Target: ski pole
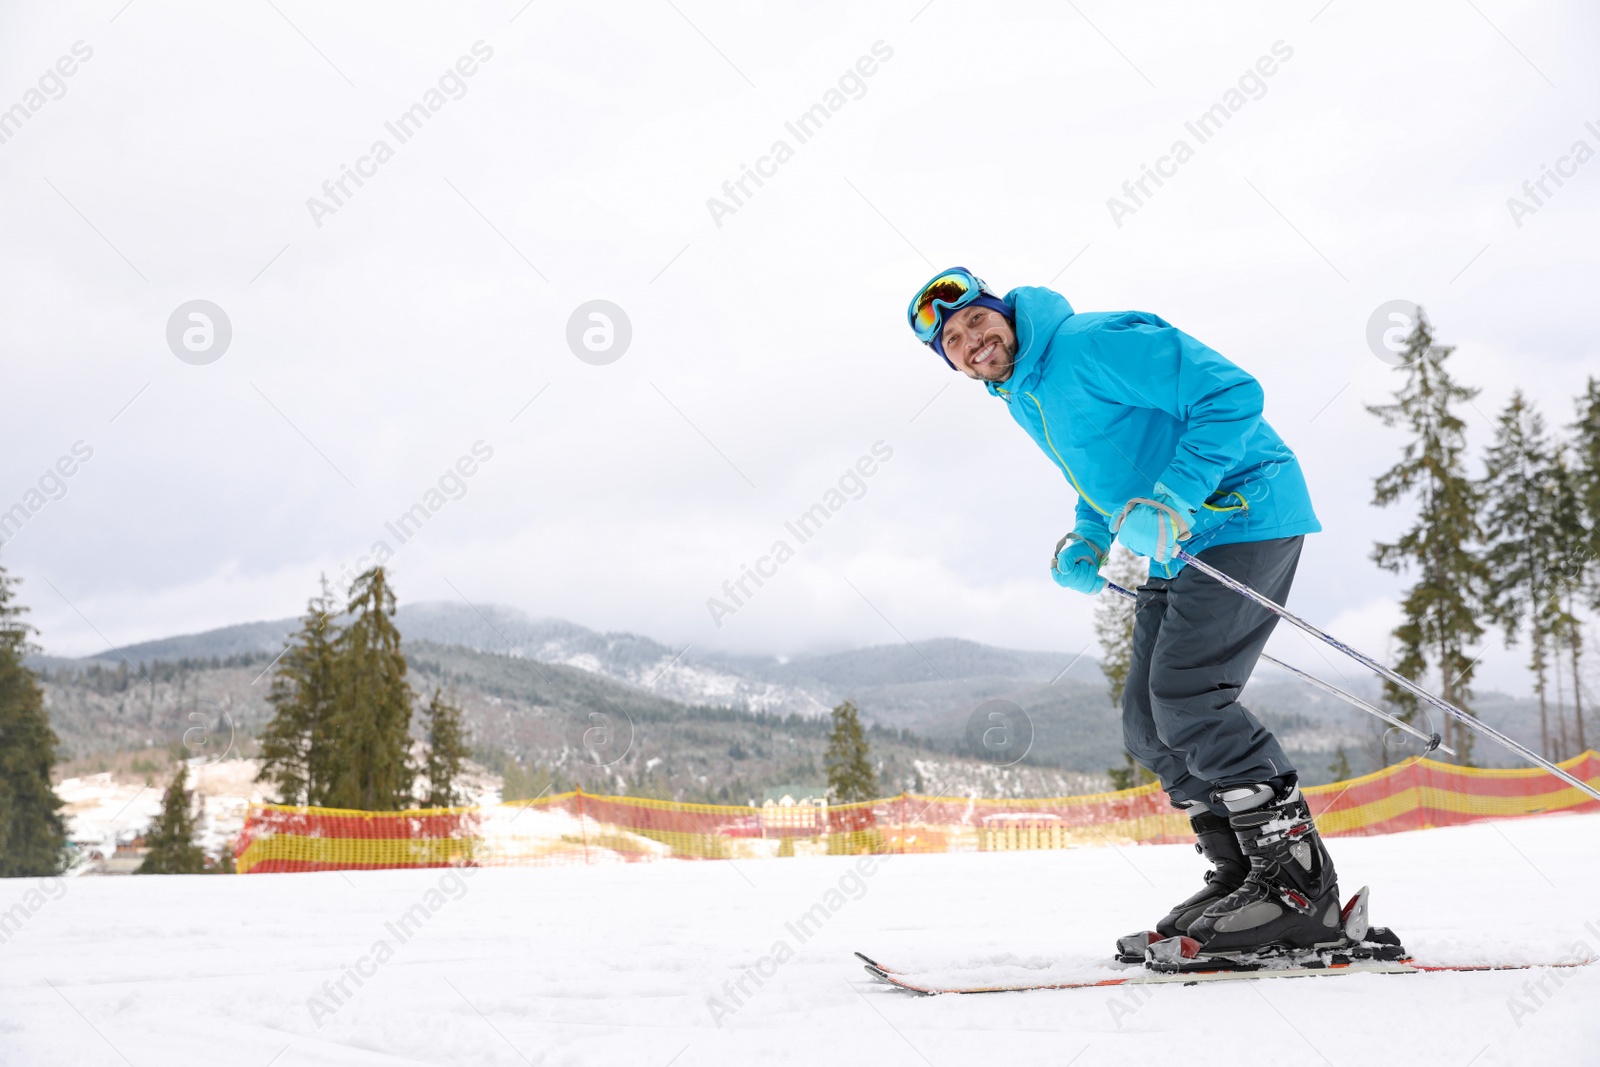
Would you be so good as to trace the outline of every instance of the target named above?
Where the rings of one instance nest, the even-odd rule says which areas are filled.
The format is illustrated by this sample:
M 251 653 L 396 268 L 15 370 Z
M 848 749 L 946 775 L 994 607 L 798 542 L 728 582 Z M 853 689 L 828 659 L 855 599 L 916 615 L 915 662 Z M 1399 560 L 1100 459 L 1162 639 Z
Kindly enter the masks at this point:
M 1431 693 L 1415 683 L 1305 621 L 1262 594 L 1179 548 L 1175 552 L 1175 557 L 1313 636 L 1351 657 L 1392 683 L 1420 698 L 1431 706 L 1588 795 L 1600 801 L 1600 791 L 1449 702 Z
M 1428 734 L 1365 701 L 1359 697 L 1270 655 L 1263 653 L 1261 659 L 1288 672 L 1315 687 L 1377 717 L 1426 743 L 1425 754 L 1436 748 L 1453 756 L 1456 751 L 1442 744 L 1438 734 Z M 1107 589 L 1126 598 L 1137 600 L 1136 593 L 1108 581 Z

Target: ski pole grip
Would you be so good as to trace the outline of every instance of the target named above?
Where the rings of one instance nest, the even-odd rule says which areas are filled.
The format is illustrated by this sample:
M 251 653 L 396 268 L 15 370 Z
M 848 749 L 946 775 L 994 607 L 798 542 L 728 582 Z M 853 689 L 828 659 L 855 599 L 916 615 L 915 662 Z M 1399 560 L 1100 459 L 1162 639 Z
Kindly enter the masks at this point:
M 1149 505 L 1166 515 L 1173 524 L 1177 542 L 1183 542 L 1189 540 L 1193 534 L 1190 524 L 1177 508 L 1158 500 L 1141 497 L 1134 497 L 1127 502 L 1110 527 L 1113 533 L 1120 531 L 1120 527 L 1134 508 L 1140 505 Z

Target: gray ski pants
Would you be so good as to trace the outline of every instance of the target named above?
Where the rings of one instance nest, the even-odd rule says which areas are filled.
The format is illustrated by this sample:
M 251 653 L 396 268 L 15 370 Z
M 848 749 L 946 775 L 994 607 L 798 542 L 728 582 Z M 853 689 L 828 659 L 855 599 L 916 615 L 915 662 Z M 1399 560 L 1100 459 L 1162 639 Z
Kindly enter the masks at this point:
M 1251 674 L 1278 618 L 1189 566 L 1170 579 L 1152 578 L 1137 591 L 1131 665 L 1123 700 L 1124 741 L 1135 760 L 1157 775 L 1175 805 L 1198 800 L 1211 807 L 1210 793 L 1223 787 L 1261 782 L 1296 771 L 1274 736 L 1237 698 Z M 1299 537 L 1213 546 L 1197 557 L 1281 604 L 1290 591 L 1303 541 Z

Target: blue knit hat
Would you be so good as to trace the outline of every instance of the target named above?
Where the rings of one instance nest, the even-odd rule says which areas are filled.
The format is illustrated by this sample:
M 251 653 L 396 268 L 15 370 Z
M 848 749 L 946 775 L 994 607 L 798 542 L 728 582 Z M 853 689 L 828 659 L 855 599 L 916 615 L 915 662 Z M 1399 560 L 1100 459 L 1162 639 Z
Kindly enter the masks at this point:
M 1004 301 L 986 292 L 976 297 L 972 302 L 957 310 L 962 311 L 975 306 L 985 307 L 997 311 L 1011 323 L 1014 319 L 1014 312 Z M 939 330 L 934 336 L 930 344 L 952 369 L 957 369 L 943 349 L 942 334 L 946 316 L 952 312 L 946 311 L 940 317 Z

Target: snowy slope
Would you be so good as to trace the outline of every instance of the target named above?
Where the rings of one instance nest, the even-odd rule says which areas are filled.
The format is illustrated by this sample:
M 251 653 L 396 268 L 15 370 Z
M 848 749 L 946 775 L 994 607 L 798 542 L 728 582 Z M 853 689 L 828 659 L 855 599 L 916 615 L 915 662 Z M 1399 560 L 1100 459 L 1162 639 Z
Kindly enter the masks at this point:
M 1577 971 L 1395 976 L 1368 975 L 1118 992 L 1110 989 L 918 1000 L 871 985 L 849 955 L 857 947 L 904 964 L 1016 973 L 1023 968 L 1086 969 L 1119 933 L 1144 926 L 1197 880 L 1198 861 L 1189 847 L 884 858 L 864 877 L 843 857 L 541 869 L 122 879 L 0 882 L 0 1062 L 9 1067 L 86 1064 L 635 1064 L 657 1067 L 715 1064 L 1151 1064 L 1181 1062 L 1491 1065 L 1600 1063 L 1600 965 Z M 1396 926 L 1419 957 L 1443 961 L 1556 960 L 1581 942 L 1600 955 L 1600 816 L 1557 816 L 1333 843 L 1348 888 L 1372 883 L 1376 921 Z M 769 975 L 738 998 L 733 983 L 758 966 Z M 369 976 L 340 996 L 332 984 L 357 966 Z M 707 999 L 718 998 L 732 1013 L 715 1019 Z M 796 925 L 818 904 L 812 927 Z

